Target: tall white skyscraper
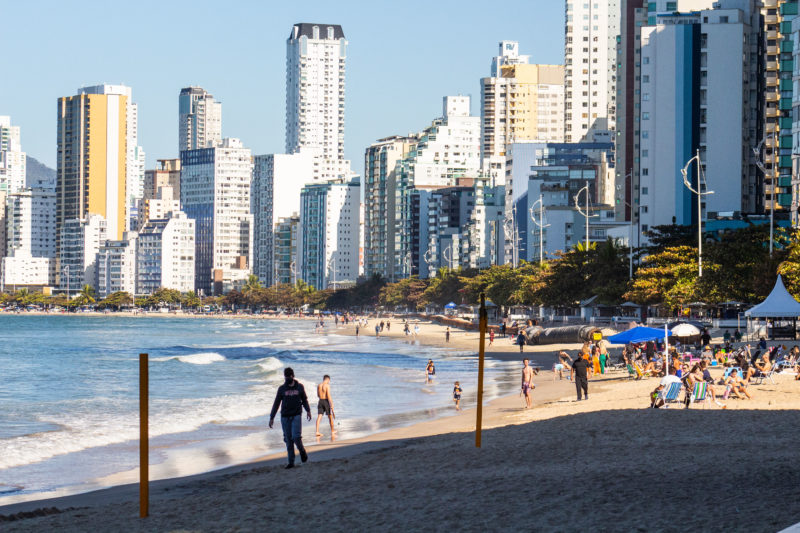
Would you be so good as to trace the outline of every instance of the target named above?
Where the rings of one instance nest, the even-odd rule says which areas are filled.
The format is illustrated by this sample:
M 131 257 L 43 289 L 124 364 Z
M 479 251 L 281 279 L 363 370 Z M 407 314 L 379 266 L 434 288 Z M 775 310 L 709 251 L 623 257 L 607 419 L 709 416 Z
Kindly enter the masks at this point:
M 215 100 L 213 96 L 201 87 L 192 86 L 181 89 L 179 96 L 179 151 L 192 150 L 211 147 L 222 140 L 222 130 L 221 126 L 222 114 L 222 103 Z
M 314 170 L 316 179 L 348 178 L 351 174 L 349 161 L 344 160 L 345 67 L 347 43 L 340 25 L 299 23 L 294 25 L 287 42 L 286 107 L 286 152 L 292 154 L 302 149 L 310 151 L 315 157 Z
M 565 49 L 565 140 L 570 143 L 579 142 L 591 131 L 588 141 L 608 142 L 612 140 L 616 117 L 616 61 L 617 37 L 620 32 L 620 0 L 566 0 Z
M 18 192 L 24 188 L 26 183 L 26 154 L 22 151 L 21 144 L 20 126 L 11 126 L 11 120 L 9 116 L 0 116 L 0 191 L 10 194 Z

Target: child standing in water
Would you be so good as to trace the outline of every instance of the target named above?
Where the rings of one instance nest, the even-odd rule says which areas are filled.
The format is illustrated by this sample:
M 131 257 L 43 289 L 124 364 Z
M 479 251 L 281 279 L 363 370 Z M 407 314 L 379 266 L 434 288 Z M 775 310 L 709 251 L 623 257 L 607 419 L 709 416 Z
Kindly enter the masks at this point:
M 460 410 L 460 401 L 462 393 L 462 389 L 460 385 L 459 381 L 456 381 L 454 385 L 453 394 L 453 398 L 455 403 L 456 409 L 456 410 Z

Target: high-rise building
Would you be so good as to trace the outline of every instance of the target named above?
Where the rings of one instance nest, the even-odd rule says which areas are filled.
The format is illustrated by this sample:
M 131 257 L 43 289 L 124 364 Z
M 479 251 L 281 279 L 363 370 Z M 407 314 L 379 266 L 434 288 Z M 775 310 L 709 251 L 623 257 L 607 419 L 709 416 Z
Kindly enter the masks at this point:
M 298 215 L 300 208 L 300 197 L 303 184 L 313 182 L 313 158 L 305 149 L 293 154 L 271 154 L 255 156 L 251 194 L 251 209 L 254 225 L 254 255 L 253 272 L 267 287 L 274 284 L 275 263 L 274 254 L 274 238 L 275 224 L 281 219 Z
M 304 149 L 310 151 L 315 159 L 315 179 L 325 180 L 342 178 L 349 179 L 351 175 L 350 164 L 344 157 L 345 75 L 346 49 L 347 43 L 340 25 L 299 23 L 294 25 L 287 41 L 286 105 L 286 152 L 292 154 Z
M 481 79 L 481 133 L 482 139 L 481 152 L 485 170 L 488 160 L 495 164 L 497 169 L 501 169 L 505 159 L 505 148 L 507 144 L 521 141 L 564 142 L 564 65 L 547 65 L 529 64 L 528 56 L 519 55 L 519 44 L 514 41 L 500 41 L 499 46 L 499 55 L 492 59 L 492 76 Z M 497 177 L 504 178 L 502 170 Z
M 136 106 L 130 102 L 131 88 L 120 85 L 103 85 L 78 89 L 78 95 L 58 99 L 57 169 L 57 194 L 56 231 L 59 236 L 63 225 L 68 219 L 86 219 L 90 214 L 99 215 L 105 219 L 109 238 L 120 240 L 129 222 L 127 218 L 128 206 L 126 200 L 127 180 L 137 172 L 129 163 L 135 157 L 136 145 L 136 129 L 131 122 L 136 114 Z
M 135 212 L 138 200 L 142 198 L 142 194 L 145 166 L 145 153 L 141 146 L 138 146 L 138 105 L 132 101 L 132 88 L 122 85 L 114 85 L 104 84 L 95 86 L 85 87 L 78 90 L 79 94 L 112 95 L 125 96 L 125 187 L 124 191 L 125 197 L 126 218 L 123 231 L 129 229 L 136 219 Z M 109 122 L 108 135 L 114 135 Z M 106 152 L 107 160 L 112 157 L 112 152 Z M 108 146 L 114 144 L 110 136 Z M 108 114 L 109 120 L 114 120 L 113 115 Z
M 358 274 L 358 262 L 360 195 L 360 182 L 354 179 L 348 182 L 337 182 L 333 181 L 306 185 L 302 190 L 298 252 L 300 278 L 317 289 L 334 288 L 355 284 Z
M 276 276 L 275 282 L 285 284 L 289 283 L 294 285 L 297 280 L 299 263 L 298 259 L 299 225 L 299 216 L 294 216 L 281 218 L 275 223 L 274 238 L 274 265 Z
M 757 170 L 752 149 L 757 143 L 759 100 L 755 97 L 757 93 L 759 34 L 759 14 L 753 0 L 719 0 L 716 9 L 656 15 L 656 25 L 642 28 L 641 69 L 640 158 L 640 215 L 642 233 L 653 226 L 675 223 L 682 225 L 697 225 L 696 196 L 684 185 L 681 172 L 688 161 L 699 152 L 701 172 L 700 187 L 714 192 L 703 196 L 703 217 L 729 216 L 736 212 L 752 212 L 757 200 Z M 692 164 L 687 175 L 694 188 L 698 187 L 696 165 Z
M 7 236 L 6 249 L 2 250 L 2 271 L 3 283 L 10 285 L 44 286 L 51 284 L 54 278 L 55 254 L 55 194 L 52 190 L 28 188 L 8 195 L 6 202 L 3 207 L 7 213 L 6 226 L 0 229 L 0 233 Z
M 503 229 L 507 245 L 506 252 L 509 261 L 518 264 L 520 260 L 538 261 L 540 257 L 540 243 L 544 241 L 544 255 L 566 250 L 585 239 L 586 220 L 577 210 L 575 197 L 582 188 L 588 187 L 590 208 L 593 216 L 589 221 L 591 241 L 605 241 L 607 226 L 616 226 L 614 211 L 608 189 L 613 182 L 613 143 L 515 143 L 509 146 L 507 154 L 506 211 L 507 227 Z M 581 192 L 578 202 L 585 213 L 586 195 Z M 532 215 L 545 227 L 541 229 L 533 222 Z M 541 199 L 544 206 L 543 214 L 537 201 Z
M 176 199 L 171 186 L 160 186 L 156 198 L 149 199 L 145 199 L 140 202 L 141 207 L 137 224 L 138 229 L 144 226 L 149 219 L 160 219 L 168 217 L 170 213 L 176 212 L 181 210 L 180 200 Z
M 364 270 L 367 278 L 377 273 L 387 279 L 395 279 L 395 242 L 396 206 L 397 162 L 407 156 L 414 139 L 410 137 L 394 136 L 379 140 L 368 147 L 365 154 L 365 174 L 363 180 L 364 209 L 363 220 L 364 248 Z
M 6 201 L 7 211 L 7 224 L 6 228 L 7 242 L 6 255 L 13 256 L 22 254 L 35 257 L 45 257 L 55 259 L 55 192 L 44 189 L 24 189 L 19 192 L 9 194 Z
M 570 144 L 584 140 L 611 143 L 616 121 L 616 107 L 617 39 L 620 28 L 620 0 L 581 1 L 567 0 L 565 34 L 565 131 L 564 140 Z
M 800 225 L 800 89 L 798 90 L 793 90 L 792 97 L 792 170 L 792 201 L 791 205 L 792 209 L 791 219 L 793 227 Z M 793 52 L 793 61 L 794 69 L 792 78 L 793 84 L 797 84 L 800 88 L 800 17 L 797 17 L 791 21 Z
M 192 86 L 181 89 L 179 96 L 179 151 L 206 148 L 213 146 L 222 140 L 222 130 L 221 125 L 222 117 L 221 102 L 215 100 L 213 96 L 201 87 Z
M 177 211 L 164 218 L 150 219 L 143 227 L 138 236 L 137 255 L 137 294 L 151 294 L 161 288 L 175 289 L 184 292 L 191 292 L 195 290 L 195 256 L 196 252 L 195 235 L 195 221 L 189 218 L 182 211 Z
M 207 295 L 224 293 L 242 284 L 251 272 L 253 245 L 253 218 L 251 214 L 250 194 L 253 164 L 251 158 L 251 151 L 238 139 L 231 138 L 224 140 L 213 147 L 181 152 L 181 205 L 188 218 L 195 221 L 196 235 L 195 272 L 195 288 Z
M 480 118 L 470 116 L 470 98 L 466 96 L 448 96 L 443 99 L 443 117 L 437 119 L 427 128 L 416 135 L 406 155 L 397 163 L 396 176 L 395 209 L 396 213 L 394 259 L 395 277 L 407 277 L 418 273 L 426 252 L 424 243 L 413 237 L 419 233 L 415 227 L 426 222 L 416 218 L 425 215 L 420 204 L 420 192 L 424 189 L 455 186 L 458 178 L 476 176 L 480 170 Z
M 26 185 L 26 154 L 22 150 L 21 143 L 20 126 L 11 126 L 11 120 L 9 116 L 0 116 L 0 191 L 9 194 L 21 191 Z
M 95 286 L 96 278 L 96 264 L 97 254 L 106 241 L 108 236 L 106 221 L 101 215 L 90 214 L 84 219 L 68 219 L 62 224 L 59 238 L 60 246 L 59 254 L 60 274 L 60 289 L 66 291 L 71 295 L 80 290 L 83 285 Z
M 153 170 L 147 170 L 145 173 L 145 179 L 143 189 L 143 198 L 148 199 L 157 198 L 159 189 L 164 186 L 170 187 L 173 195 L 173 199 L 180 200 L 180 159 L 160 159 L 157 163 L 157 168 Z
M 792 79 L 795 70 L 793 58 L 792 22 L 798 15 L 798 0 L 763 0 L 760 4 L 763 23 L 764 75 L 760 77 L 763 83 L 762 115 L 764 122 L 762 132 L 764 142 L 760 156 L 766 170 L 758 181 L 762 192 L 755 201 L 758 211 L 764 209 L 768 212 L 772 209 L 779 213 L 791 210 L 791 218 L 797 225 L 797 202 L 793 202 L 793 195 L 797 196 L 792 181 L 799 183 L 792 170 L 792 100 L 795 89 Z
M 112 293 L 120 291 L 127 292 L 132 296 L 136 294 L 136 268 L 137 232 L 125 232 L 122 240 L 108 240 L 100 246 L 96 257 L 95 278 L 93 285 L 99 298 L 105 298 Z

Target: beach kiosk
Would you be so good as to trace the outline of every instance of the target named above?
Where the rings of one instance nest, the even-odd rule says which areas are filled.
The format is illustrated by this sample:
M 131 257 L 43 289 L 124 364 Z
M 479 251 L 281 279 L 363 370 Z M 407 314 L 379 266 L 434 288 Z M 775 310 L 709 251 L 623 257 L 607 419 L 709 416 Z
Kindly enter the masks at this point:
M 744 312 L 747 318 L 748 336 L 752 333 L 752 319 L 763 319 L 767 328 L 767 333 L 770 339 L 774 339 L 778 336 L 796 339 L 797 319 L 800 315 L 800 304 L 786 289 L 783 283 L 781 275 L 778 275 L 775 285 L 771 293 L 764 301 Z M 791 326 L 780 328 L 776 327 L 778 322 L 791 322 Z M 773 327 L 768 327 L 771 320 Z

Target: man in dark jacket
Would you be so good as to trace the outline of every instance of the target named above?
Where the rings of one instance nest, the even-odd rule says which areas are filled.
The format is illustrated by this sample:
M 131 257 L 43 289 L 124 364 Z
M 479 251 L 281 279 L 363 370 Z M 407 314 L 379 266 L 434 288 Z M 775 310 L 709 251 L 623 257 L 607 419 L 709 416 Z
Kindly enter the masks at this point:
M 577 396 L 577 400 L 581 401 L 581 393 L 583 390 L 584 399 L 588 400 L 588 380 L 587 371 L 589 367 L 589 363 L 582 357 L 577 357 L 572 364 L 571 376 L 573 379 L 576 386 Z
M 269 427 L 272 428 L 279 405 L 281 410 L 281 423 L 285 442 L 287 447 L 288 461 L 287 469 L 294 467 L 295 457 L 294 447 L 297 447 L 302 463 L 306 462 L 308 457 L 302 442 L 302 428 L 301 424 L 302 410 L 305 409 L 308 421 L 312 420 L 310 408 L 303 385 L 294 379 L 294 371 L 287 367 L 284 371 L 285 383 L 278 390 L 270 414 Z

